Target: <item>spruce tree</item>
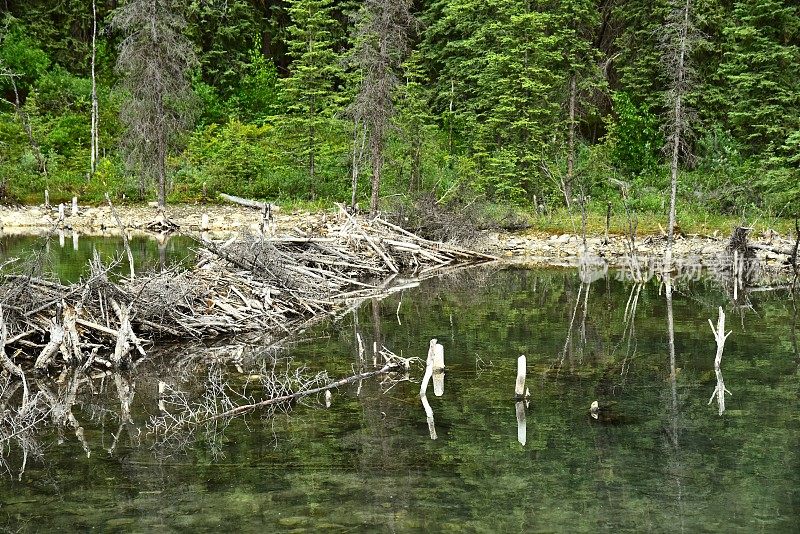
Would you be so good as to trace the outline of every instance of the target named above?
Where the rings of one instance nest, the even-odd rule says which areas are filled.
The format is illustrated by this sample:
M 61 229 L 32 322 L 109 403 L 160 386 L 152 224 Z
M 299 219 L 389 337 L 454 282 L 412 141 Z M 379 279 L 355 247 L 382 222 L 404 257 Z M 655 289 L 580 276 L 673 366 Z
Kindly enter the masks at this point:
M 386 144 L 391 123 L 395 113 L 394 95 L 399 83 L 397 71 L 402 64 L 408 51 L 408 31 L 414 20 L 410 12 L 411 0 L 365 0 L 357 15 L 354 38 L 354 48 L 351 58 L 352 66 L 362 74 L 359 88 L 351 108 L 351 112 L 357 123 L 363 123 L 367 131 L 371 166 L 372 170 L 370 211 L 373 216 L 377 213 Z
M 558 9 L 558 13 L 563 22 L 559 24 L 561 29 L 558 34 L 563 44 L 559 47 L 564 51 L 564 64 L 568 86 L 566 91 L 567 167 L 566 176 L 562 181 L 561 187 L 568 207 L 572 196 L 573 183 L 575 179 L 576 139 L 581 113 L 589 99 L 603 84 L 599 63 L 601 54 L 595 45 L 600 17 L 593 0 L 563 0 Z
M 127 97 L 120 110 L 121 119 L 127 130 L 121 144 L 128 164 L 140 176 L 140 193 L 144 196 L 145 186 L 152 181 L 156 182 L 158 205 L 162 212 L 166 203 L 167 157 L 182 132 L 191 124 L 193 96 L 189 79 L 189 70 L 197 62 L 190 42 L 182 34 L 185 23 L 174 0 L 132 0 L 113 14 L 112 25 L 124 33 L 124 40 L 120 43 L 117 67 L 121 75 L 120 85 Z
M 415 51 L 404 65 L 405 82 L 400 91 L 400 96 L 397 121 L 400 127 L 401 133 L 407 152 L 407 157 L 410 162 L 408 186 L 409 192 L 417 192 L 421 190 L 423 181 L 422 170 L 422 158 L 424 139 L 426 130 L 433 122 L 428 106 L 428 93 L 420 63 L 420 55 Z
M 338 22 L 332 17 L 332 0 L 291 0 L 288 9 L 293 24 L 288 28 L 289 40 L 289 54 L 292 60 L 290 67 L 291 74 L 284 82 L 285 95 L 289 103 L 290 123 L 303 137 L 301 153 L 306 161 L 312 198 L 315 194 L 316 162 L 322 141 L 320 131 L 336 109 L 334 88 L 336 81 L 341 78 L 340 58 L 334 50 L 333 32 Z
M 758 2 L 744 1 L 735 3 L 732 15 L 723 31 L 725 41 L 724 52 L 719 68 L 719 78 L 722 84 L 718 86 L 719 100 L 725 106 L 727 123 L 736 138 L 746 146 L 751 154 L 772 153 L 785 143 L 790 134 L 800 128 L 800 8 L 796 2 L 789 0 L 762 0 Z
M 490 196 L 518 201 L 549 186 L 540 180 L 542 157 L 552 149 L 552 138 L 560 123 L 560 100 L 565 84 L 564 69 L 559 66 L 563 58 L 556 29 L 561 21 L 551 12 L 539 8 L 538 3 L 515 0 L 442 0 L 433 4 L 426 16 L 428 23 L 423 41 L 428 71 L 433 78 L 438 96 L 433 102 L 437 113 L 449 119 L 468 146 L 480 169 L 476 186 Z
M 663 94 L 669 84 L 669 77 L 663 68 L 660 38 L 663 34 L 663 25 L 670 12 L 669 0 L 624 0 L 616 4 L 612 24 L 621 27 L 614 42 L 616 58 L 613 63 L 614 70 L 619 79 L 619 88 L 630 95 L 635 104 L 645 104 L 648 109 L 658 112 L 664 109 Z

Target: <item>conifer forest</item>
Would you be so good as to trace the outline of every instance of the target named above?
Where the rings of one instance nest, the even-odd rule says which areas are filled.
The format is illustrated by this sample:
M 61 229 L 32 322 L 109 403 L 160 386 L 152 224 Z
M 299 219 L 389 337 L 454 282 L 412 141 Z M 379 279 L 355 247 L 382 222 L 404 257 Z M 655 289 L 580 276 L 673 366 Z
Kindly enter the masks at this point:
M 666 214 L 672 176 L 676 176 L 678 204 L 720 214 L 796 217 L 800 197 L 800 5 L 791 0 L 479 0 L 1 0 L 0 5 L 0 192 L 5 203 L 40 203 L 45 188 L 54 202 L 79 196 L 82 202 L 100 203 L 107 191 L 115 201 L 191 202 L 216 198 L 218 192 L 271 201 L 333 201 L 377 208 L 421 196 L 457 206 L 477 201 L 544 211 L 585 199 L 603 211 L 607 202 L 641 211 Z

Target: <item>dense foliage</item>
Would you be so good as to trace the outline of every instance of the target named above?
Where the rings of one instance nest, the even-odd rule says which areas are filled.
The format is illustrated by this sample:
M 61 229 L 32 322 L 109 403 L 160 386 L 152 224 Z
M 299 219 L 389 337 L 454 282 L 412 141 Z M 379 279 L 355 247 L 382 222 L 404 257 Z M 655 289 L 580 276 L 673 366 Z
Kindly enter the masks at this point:
M 526 206 L 535 201 L 546 209 L 584 191 L 594 198 L 617 201 L 623 189 L 634 200 L 668 193 L 668 157 L 663 151 L 669 114 L 670 73 L 664 62 L 664 31 L 672 3 L 635 0 L 416 0 L 411 6 L 413 18 L 385 37 L 409 44 L 391 50 L 365 39 L 364 20 L 377 2 L 350 0 L 188 0 L 172 3 L 197 60 L 191 72 L 195 125 L 173 140 L 167 164 L 171 200 L 211 199 L 219 191 L 262 198 L 350 200 L 351 183 L 357 183 L 357 200 L 367 201 L 374 157 L 382 167 L 382 198 L 413 194 L 468 201 L 477 198 Z M 800 201 L 800 8 L 793 0 L 696 0 L 690 10 L 695 31 L 686 99 L 693 112 L 687 149 L 681 160 L 680 202 L 700 204 L 716 211 L 741 214 L 743 210 L 768 210 L 775 214 L 796 215 Z M 0 7 L 0 183 L 6 201 L 40 202 L 45 187 L 54 201 L 77 194 L 87 201 L 99 200 L 107 189 L 117 198 L 140 198 L 139 181 L 124 164 L 125 129 L 131 107 L 123 72 L 115 70 L 124 34 L 110 23 L 123 10 L 141 2 L 98 0 L 97 63 L 101 160 L 94 176 L 90 172 L 92 3 L 4 0 Z M 390 83 L 388 126 L 380 130 L 367 119 L 376 106 L 363 106 L 364 87 L 382 68 Z M 369 131 L 378 131 L 382 151 L 370 146 Z

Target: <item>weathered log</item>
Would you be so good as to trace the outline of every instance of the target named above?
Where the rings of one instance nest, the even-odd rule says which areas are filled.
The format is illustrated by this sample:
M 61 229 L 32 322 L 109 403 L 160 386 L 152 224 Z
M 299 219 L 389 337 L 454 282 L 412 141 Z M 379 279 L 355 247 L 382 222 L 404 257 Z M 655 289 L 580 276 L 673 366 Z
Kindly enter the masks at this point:
M 219 193 L 219 197 L 224 200 L 235 204 L 259 210 L 260 212 L 268 208 L 271 212 L 276 210 L 276 205 L 248 199 L 223 193 Z
M 428 355 L 426 361 L 426 369 L 420 387 L 420 399 L 424 409 L 431 439 L 436 441 L 437 437 L 435 427 L 434 416 L 432 408 L 427 398 L 427 389 L 429 381 L 433 375 L 435 354 L 437 345 L 437 339 L 430 339 Z
M 723 377 L 721 371 L 721 360 L 723 355 L 724 345 L 727 338 L 731 332 L 725 333 L 725 313 L 720 305 L 718 312 L 719 314 L 716 330 L 710 318 L 708 321 L 717 344 L 717 348 L 714 362 L 714 366 L 717 383 L 708 404 L 712 403 L 716 395 L 718 403 L 718 412 L 720 416 L 725 412 L 725 393 L 731 394 L 724 385 Z
M 256 403 L 239 406 L 230 410 L 217 414 L 211 416 L 200 423 L 204 423 L 223 418 L 231 417 L 276 404 L 286 403 L 304 397 L 313 395 L 344 386 L 348 384 L 383 374 L 397 371 L 405 368 L 400 362 L 388 362 L 381 368 L 377 370 L 361 373 L 336 381 L 324 386 L 300 391 L 290 394 L 263 400 Z
M 788 249 L 784 249 L 770 245 L 766 245 L 757 243 L 751 243 L 753 244 L 748 244 L 748 248 L 758 250 L 762 250 L 776 254 L 789 256 L 791 258 L 793 251 Z
M 64 329 L 53 320 L 51 323 L 50 332 L 50 339 L 37 358 L 34 366 L 35 370 L 41 372 L 46 370 L 52 358 L 58 353 L 59 349 L 63 342 L 64 336 Z
M 84 357 L 80 345 L 80 338 L 76 327 L 77 319 L 77 313 L 74 307 L 68 305 L 63 302 L 63 326 L 64 334 L 60 348 L 64 359 L 76 367 L 84 362 Z
M 525 385 L 527 369 L 526 364 L 526 359 L 525 355 L 521 355 L 517 361 L 517 374 L 515 386 L 515 397 L 520 398 L 524 397 L 526 392 L 525 389 Z
M 114 309 L 120 322 L 120 326 L 118 332 L 114 352 L 110 360 L 114 368 L 128 367 L 131 362 L 129 355 L 132 348 L 132 344 L 129 337 L 130 325 L 128 318 L 129 310 L 127 306 L 114 305 Z
M 517 427 L 518 432 L 517 437 L 518 441 L 522 446 L 526 445 L 527 438 L 526 421 L 526 401 L 519 400 L 515 402 L 515 410 L 518 428 Z

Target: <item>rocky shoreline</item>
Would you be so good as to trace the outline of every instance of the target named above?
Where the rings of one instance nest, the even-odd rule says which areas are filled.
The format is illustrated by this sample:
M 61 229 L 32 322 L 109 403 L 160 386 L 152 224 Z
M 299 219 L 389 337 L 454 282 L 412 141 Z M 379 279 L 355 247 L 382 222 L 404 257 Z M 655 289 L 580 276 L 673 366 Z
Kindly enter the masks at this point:
M 261 215 L 258 211 L 237 206 L 219 205 L 200 205 L 183 204 L 167 206 L 166 216 L 176 223 L 185 231 L 235 232 L 245 230 L 258 230 L 261 225 Z M 57 207 L 48 209 L 43 206 L 4 207 L 0 208 L 0 233 L 8 235 L 37 234 L 48 232 L 58 223 L 59 215 Z M 63 229 L 76 231 L 84 235 L 94 235 L 98 236 L 119 234 L 119 228 L 108 205 L 102 206 L 79 206 L 78 213 L 72 216 L 70 206 L 66 206 Z M 156 218 L 158 212 L 154 207 L 141 205 L 133 206 L 119 205 L 114 208 L 126 229 L 133 232 L 146 232 L 145 226 Z M 308 214 L 300 213 L 281 218 L 287 225 L 305 218 Z M 203 215 L 208 217 L 208 224 L 203 224 Z
M 613 267 L 627 267 L 630 262 L 630 246 L 626 236 L 610 235 L 607 243 L 602 236 L 587 236 L 585 250 L 581 235 L 567 233 L 551 234 L 527 230 L 522 232 L 482 231 L 478 242 L 468 245 L 477 250 L 497 256 L 502 261 L 528 265 L 575 266 L 585 263 L 602 264 Z M 211 237 L 223 237 L 242 231 L 258 232 L 263 224 L 261 211 L 235 205 L 183 205 L 168 205 L 166 215 L 180 226 L 181 230 L 191 232 L 207 231 Z M 674 243 L 674 257 L 677 264 L 689 267 L 712 268 L 725 260 L 730 235 L 680 235 Z M 58 210 L 41 206 L 0 207 L 0 235 L 42 234 L 52 230 L 58 223 Z M 68 205 L 61 229 L 87 235 L 119 235 L 119 230 L 109 206 L 80 207 L 76 215 L 71 215 Z M 755 246 L 756 260 L 772 270 L 790 270 L 789 257 L 795 246 L 795 236 L 770 232 L 769 235 L 749 235 L 749 245 Z M 273 217 L 273 231 L 278 234 L 290 231 L 311 236 L 324 233 L 329 217 L 327 212 L 279 211 Z M 115 206 L 124 227 L 131 233 L 146 233 L 146 225 L 156 217 L 156 209 L 151 206 Z M 660 235 L 636 236 L 636 256 L 650 265 L 663 257 L 666 239 Z

